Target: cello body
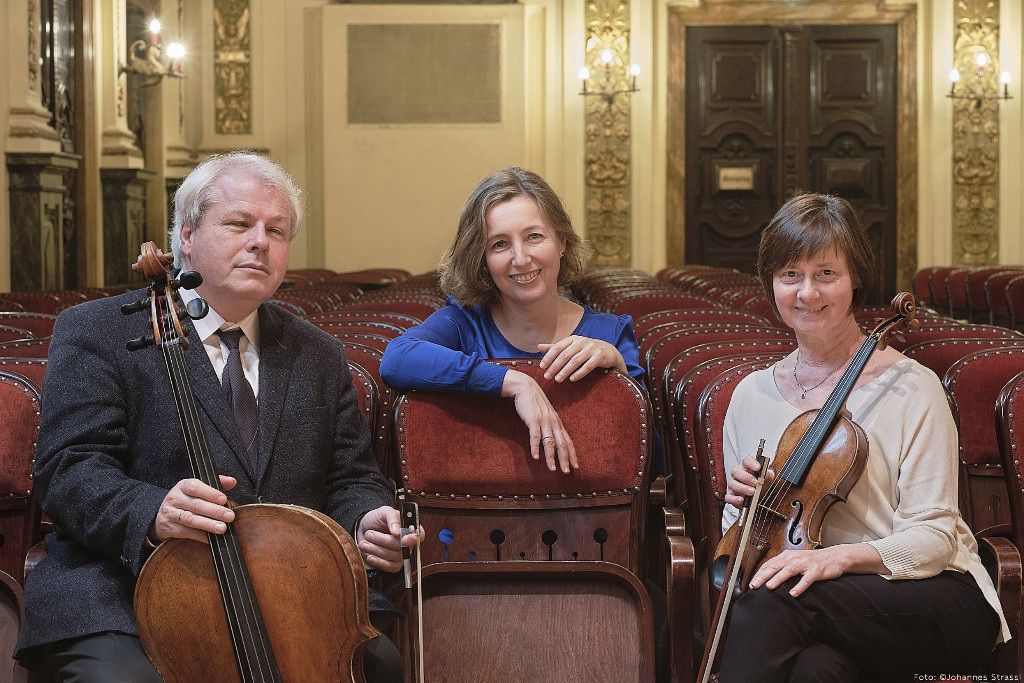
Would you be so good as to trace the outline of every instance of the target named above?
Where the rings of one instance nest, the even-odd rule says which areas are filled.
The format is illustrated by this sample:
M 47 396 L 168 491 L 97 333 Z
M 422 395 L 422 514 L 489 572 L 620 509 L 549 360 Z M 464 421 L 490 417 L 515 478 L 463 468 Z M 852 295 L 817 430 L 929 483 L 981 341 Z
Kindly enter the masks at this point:
M 235 528 L 283 681 L 364 681 L 361 653 L 368 641 L 379 634 L 369 622 L 367 579 L 361 556 L 351 536 L 332 518 L 302 506 L 255 504 L 236 507 Z M 155 668 L 166 681 L 193 681 L 206 680 L 241 681 L 209 545 L 186 539 L 171 539 L 161 544 L 145 563 L 136 587 L 135 606 L 140 638 Z M 355 606 L 353 621 L 352 610 L 335 609 L 339 605 Z

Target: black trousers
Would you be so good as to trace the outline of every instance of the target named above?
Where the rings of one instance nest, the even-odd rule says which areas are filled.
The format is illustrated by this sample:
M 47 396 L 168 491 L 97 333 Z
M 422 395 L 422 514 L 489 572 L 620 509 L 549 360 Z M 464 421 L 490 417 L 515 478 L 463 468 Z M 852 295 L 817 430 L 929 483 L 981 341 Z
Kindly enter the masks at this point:
M 907 680 L 926 674 L 963 674 L 978 670 L 995 642 L 999 625 L 998 616 L 988 604 L 972 576 L 948 570 L 934 577 L 917 580 L 889 580 L 877 575 L 849 575 L 814 583 L 797 599 L 788 594 L 800 577 L 794 577 L 775 590 L 763 588 L 746 592 L 733 604 L 719 679 L 723 682 Z
M 59 642 L 42 648 L 41 654 L 44 671 L 52 681 L 75 683 L 163 683 L 143 649 L 138 637 L 112 632 L 106 632 L 91 636 Z M 403 679 L 403 665 L 400 652 L 385 634 L 368 642 L 364 654 L 364 667 L 367 683 L 401 683 Z M 371 613 L 371 621 L 378 630 L 383 630 L 381 620 L 392 621 L 394 615 Z

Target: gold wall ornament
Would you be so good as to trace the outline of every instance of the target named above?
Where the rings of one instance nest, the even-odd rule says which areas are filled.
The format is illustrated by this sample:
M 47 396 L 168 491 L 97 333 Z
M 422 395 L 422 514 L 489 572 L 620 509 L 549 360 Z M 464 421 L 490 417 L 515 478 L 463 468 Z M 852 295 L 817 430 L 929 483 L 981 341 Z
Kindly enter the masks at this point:
M 214 13 L 215 133 L 226 135 L 243 135 L 252 133 L 251 115 L 252 99 L 250 33 L 250 8 L 248 0 L 215 0 Z
M 30 91 L 34 92 L 38 89 L 39 67 L 38 48 L 39 32 L 36 23 L 37 7 L 35 1 L 31 0 L 28 3 L 28 65 L 29 87 Z
M 998 254 L 999 175 L 998 170 L 999 120 L 998 99 L 989 97 L 958 97 L 953 99 L 953 258 L 957 265 L 988 265 L 996 262 Z M 999 52 L 999 0 L 957 0 L 954 6 L 954 68 L 960 80 L 953 83 L 955 89 L 965 93 L 999 92 L 997 60 Z
M 115 46 L 125 45 L 127 32 L 126 23 L 126 18 L 123 5 L 116 4 L 114 14 L 114 28 L 113 30 Z M 126 118 L 127 104 L 127 96 L 126 79 L 121 77 L 122 74 L 119 70 L 115 88 L 116 100 L 116 116 L 121 122 Z
M 593 264 L 599 266 L 629 266 L 631 258 L 631 208 L 630 204 L 631 174 L 630 142 L 631 138 L 630 112 L 631 102 L 628 96 L 584 97 L 585 163 L 585 212 L 586 234 L 595 251 Z M 627 93 L 635 89 L 635 79 L 629 73 L 630 10 L 628 0 L 589 0 L 585 7 L 585 23 L 586 39 L 585 68 L 600 79 L 609 90 Z

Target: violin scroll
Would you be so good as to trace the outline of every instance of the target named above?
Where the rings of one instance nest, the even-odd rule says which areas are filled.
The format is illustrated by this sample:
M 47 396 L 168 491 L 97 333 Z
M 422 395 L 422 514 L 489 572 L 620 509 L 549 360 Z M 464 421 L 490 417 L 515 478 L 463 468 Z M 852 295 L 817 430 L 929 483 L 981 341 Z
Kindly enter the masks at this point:
M 872 333 L 877 339 L 877 348 L 884 349 L 888 344 L 890 338 L 894 336 L 904 341 L 902 333 L 917 331 L 920 327 L 920 322 L 916 317 L 916 302 L 914 296 L 907 292 L 900 292 L 892 299 L 891 308 L 895 315 L 876 326 Z

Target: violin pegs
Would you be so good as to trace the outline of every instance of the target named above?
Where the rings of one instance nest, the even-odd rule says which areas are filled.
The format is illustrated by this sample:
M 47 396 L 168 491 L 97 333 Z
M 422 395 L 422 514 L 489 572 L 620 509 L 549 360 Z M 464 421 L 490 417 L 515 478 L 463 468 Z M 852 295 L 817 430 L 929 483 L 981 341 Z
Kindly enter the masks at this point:
M 126 343 L 127 350 L 131 351 L 135 351 L 155 344 L 155 340 L 153 336 L 143 336 L 131 340 Z
M 121 305 L 121 311 L 123 315 L 129 315 L 148 308 L 149 300 L 139 300 L 134 302 Z

